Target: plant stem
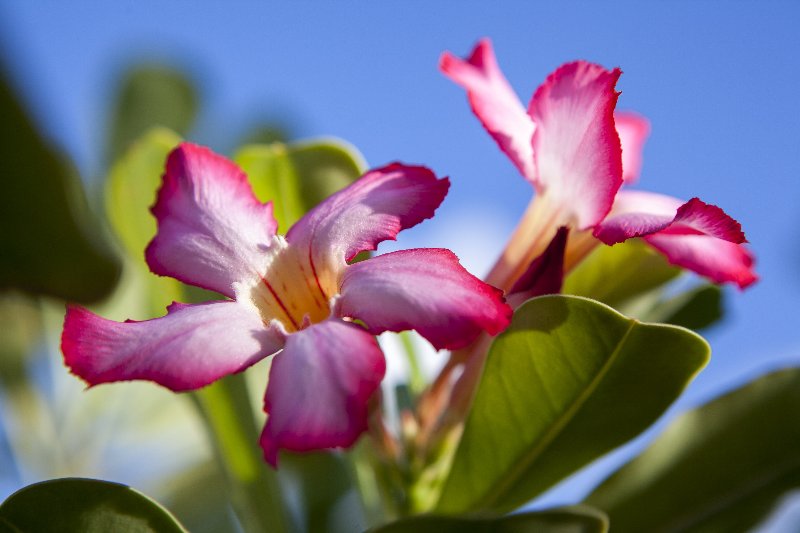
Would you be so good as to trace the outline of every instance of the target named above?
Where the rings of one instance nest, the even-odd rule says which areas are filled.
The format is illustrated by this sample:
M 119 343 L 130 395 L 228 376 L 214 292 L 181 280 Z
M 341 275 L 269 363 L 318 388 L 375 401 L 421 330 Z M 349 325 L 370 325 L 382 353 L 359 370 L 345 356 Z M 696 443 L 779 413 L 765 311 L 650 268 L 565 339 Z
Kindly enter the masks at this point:
M 415 397 L 422 392 L 425 387 L 425 377 L 420 365 L 419 360 L 412 336 L 412 332 L 404 331 L 399 334 L 409 366 L 409 386 L 411 391 Z
M 258 431 L 254 419 L 244 376 L 240 373 L 226 377 L 192 395 L 202 415 L 214 446 L 215 453 L 229 483 L 234 507 L 244 530 L 250 533 L 259 533 L 267 531 L 275 533 L 289 533 L 291 529 L 276 473 L 267 467 L 258 444 Z

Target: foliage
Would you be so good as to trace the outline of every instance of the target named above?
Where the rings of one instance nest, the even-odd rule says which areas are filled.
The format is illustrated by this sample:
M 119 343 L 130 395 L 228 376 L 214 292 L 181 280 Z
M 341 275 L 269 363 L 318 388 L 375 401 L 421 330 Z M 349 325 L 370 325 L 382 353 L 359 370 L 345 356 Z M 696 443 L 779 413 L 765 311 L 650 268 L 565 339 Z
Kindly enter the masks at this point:
M 771 373 L 679 417 L 639 456 L 616 472 L 589 495 L 586 502 L 607 511 L 617 531 L 745 531 L 756 525 L 782 496 L 800 485 L 800 427 L 797 423 L 800 406 L 800 369 L 794 368 Z
M 87 533 L 101 533 L 111 531 L 123 533 L 185 533 L 185 531 L 165 509 L 155 502 L 132 488 L 115 483 L 86 479 L 67 478 L 42 482 L 23 488 L 8 498 L 0 507 L 0 523 L 5 531 L 21 532 L 26 531 L 48 532 L 79 531 Z
M 448 479 L 436 509 L 451 513 L 484 510 L 511 511 L 585 464 L 637 435 L 655 421 L 708 361 L 709 347 L 700 337 L 683 329 L 662 325 L 641 324 L 591 300 L 562 296 L 548 296 L 530 300 L 516 311 L 513 324 L 494 343 Z

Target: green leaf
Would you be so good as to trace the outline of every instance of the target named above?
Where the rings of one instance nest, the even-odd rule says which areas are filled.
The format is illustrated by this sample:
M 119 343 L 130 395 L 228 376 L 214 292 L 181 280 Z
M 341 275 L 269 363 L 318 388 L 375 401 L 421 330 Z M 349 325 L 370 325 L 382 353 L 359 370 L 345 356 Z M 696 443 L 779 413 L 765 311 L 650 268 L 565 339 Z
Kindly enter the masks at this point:
M 643 453 L 606 480 L 587 498 L 587 502 L 607 510 L 616 532 L 671 531 L 714 532 L 721 531 L 747 531 L 761 520 L 783 494 L 800 486 L 800 369 L 795 368 L 769 374 L 680 417 Z
M 288 124 L 283 123 L 282 121 L 273 120 L 268 122 L 262 122 L 254 125 L 247 129 L 245 133 L 236 145 L 239 146 L 245 145 L 260 144 L 285 143 L 292 137 L 291 129 Z
M 258 198 L 262 201 L 273 201 L 275 216 L 283 233 L 305 213 L 330 195 L 355 181 L 363 172 L 363 159 L 356 149 L 343 141 L 332 139 L 328 140 L 287 144 L 279 143 L 245 146 L 237 152 L 234 159 L 247 174 Z
M 200 411 L 213 444 L 215 455 L 229 483 L 231 497 L 239 519 L 243 523 L 245 531 L 268 531 L 279 533 L 290 531 L 290 525 L 276 472 L 268 468 L 263 458 L 263 453 L 258 442 L 259 430 L 254 419 L 244 374 L 234 374 L 225 377 L 208 386 L 194 392 L 192 396 Z
M 272 201 L 274 215 L 282 232 L 286 231 L 291 225 L 305 213 L 304 203 L 300 195 L 299 177 L 291 163 L 287 146 L 281 143 L 276 143 L 267 145 L 250 145 L 243 148 L 235 155 L 234 160 L 246 173 L 257 197 L 263 202 Z
M 298 453 L 281 452 L 279 474 L 283 486 L 295 487 L 298 507 L 297 513 L 300 517 L 306 531 L 314 532 L 321 531 L 332 533 L 336 531 L 351 532 L 355 529 L 355 524 L 364 522 L 350 469 L 342 455 L 330 452 Z
M 0 330 L 0 384 L 6 389 L 4 393 L 9 394 L 13 388 L 26 385 L 28 380 L 27 361 L 37 341 L 41 339 L 42 333 L 42 316 L 39 308 L 34 300 L 12 292 L 0 295 L 0 322 L 3 326 Z
M 141 65 L 128 71 L 123 80 L 112 114 L 110 130 L 109 160 L 114 161 L 126 151 L 131 143 L 153 127 L 160 126 L 173 130 L 182 135 L 186 134 L 194 121 L 198 107 L 198 97 L 192 84 L 182 73 L 162 65 Z
M 681 326 L 695 330 L 700 330 L 708 327 L 719 321 L 723 316 L 723 293 L 720 287 L 712 284 L 703 284 L 668 299 L 660 301 L 649 309 L 642 318 L 647 321 L 668 323 Z
M 108 294 L 114 287 L 120 274 L 120 265 L 99 232 L 97 223 L 91 215 L 77 172 L 67 158 L 53 150 L 38 132 L 0 71 L 0 156 L 3 162 L 2 183 L 3 192 L 0 196 L 0 246 L 3 250 L 0 262 L 0 289 L 15 287 L 34 294 L 42 294 L 82 303 L 97 301 Z
M 24 488 L 11 495 L 0 507 L 0 524 L 4 531 L 15 532 L 59 533 L 64 532 L 103 533 L 112 531 L 122 533 L 185 533 L 184 529 L 163 507 L 139 492 L 125 485 L 89 479 L 67 478 L 37 483 Z
M 562 533 L 602 533 L 608 531 L 608 520 L 602 512 L 585 506 L 571 507 L 519 514 L 502 517 L 450 517 L 430 515 L 424 515 L 401 520 L 369 531 L 371 533 L 543 533 L 553 532 Z
M 600 245 L 565 278 L 562 293 L 588 297 L 598 300 L 611 306 L 616 307 L 631 298 L 656 288 L 675 278 L 682 270 L 669 264 L 664 257 L 639 239 L 633 239 L 613 246 Z
M 492 345 L 480 384 L 437 509 L 450 514 L 487 509 L 506 511 L 516 508 L 591 461 L 639 434 L 657 419 L 708 361 L 709 347 L 701 337 L 683 328 L 638 323 L 597 302 L 573 296 L 546 296 L 530 300 L 516 311 L 511 325 Z
M 190 533 L 239 533 L 242 527 L 236 523 L 230 511 L 227 482 L 216 461 L 208 460 L 170 478 L 161 489 L 164 502 Z
M 175 300 L 182 300 L 181 284 L 172 278 L 155 276 L 149 272 L 144 260 L 144 250 L 156 233 L 156 219 L 148 210 L 154 203 L 164 169 L 167 155 L 181 140 L 178 135 L 164 128 L 154 128 L 138 139 L 112 167 L 106 185 L 105 198 L 107 217 L 135 267 L 135 274 L 149 295 L 149 306 L 152 314 L 163 314 L 166 305 Z
M 126 250 L 133 257 L 143 257 L 145 248 L 156 233 L 156 221 L 149 209 L 155 202 L 157 192 L 161 184 L 161 177 L 164 172 L 166 159 L 169 152 L 181 142 L 181 138 L 171 131 L 163 128 L 155 128 L 150 130 L 132 144 L 120 159 L 114 163 L 109 174 L 106 189 L 106 209 L 108 218 Z

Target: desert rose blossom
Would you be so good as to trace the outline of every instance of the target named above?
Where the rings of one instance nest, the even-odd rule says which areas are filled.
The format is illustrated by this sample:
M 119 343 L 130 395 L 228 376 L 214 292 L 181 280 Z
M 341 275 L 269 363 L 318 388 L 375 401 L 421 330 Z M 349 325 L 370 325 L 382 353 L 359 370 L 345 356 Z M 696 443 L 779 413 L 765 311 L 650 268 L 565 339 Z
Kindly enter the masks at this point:
M 564 258 L 565 270 L 572 268 L 600 242 L 612 244 L 634 237 L 642 237 L 674 264 L 693 271 L 718 283 L 735 283 L 742 289 L 757 280 L 752 270 L 752 255 L 741 245 L 746 241 L 739 224 L 719 208 L 695 198 L 687 202 L 660 195 L 619 190 L 624 181 L 634 181 L 641 166 L 641 149 L 650 126 L 635 115 L 619 114 L 615 125 L 615 108 L 618 96 L 615 86 L 621 72 L 583 61 L 568 63 L 555 70 L 535 92 L 526 110 L 499 69 L 490 42 L 484 38 L 465 61 L 445 52 L 439 67 L 451 79 L 466 89 L 472 110 L 498 145 L 535 189 L 536 193 L 501 257 L 487 278 L 488 282 L 508 291 L 536 257 L 544 251 L 560 226 L 570 228 L 570 234 Z
M 202 147 L 184 142 L 169 155 L 162 185 L 152 211 L 158 222 L 158 232 L 146 250 L 146 261 L 153 272 L 220 293 L 228 299 L 192 305 L 172 303 L 164 317 L 138 322 L 115 322 L 100 317 L 83 308 L 68 305 L 61 344 L 67 366 L 90 385 L 127 380 L 150 380 L 177 392 L 200 388 L 226 375 L 239 372 L 274 353 L 263 406 L 269 416 L 260 440 L 267 462 L 276 466 L 279 449 L 301 451 L 351 446 L 367 427 L 368 402 L 385 374 L 385 360 L 374 336 L 382 332 L 415 329 L 438 349 L 454 349 L 467 345 L 481 332 L 495 335 L 508 325 L 511 313 L 500 292 L 466 272 L 452 252 L 442 249 L 415 249 L 389 253 L 350 265 L 352 258 L 430 217 L 446 195 L 450 183 L 423 167 L 392 164 L 369 172 L 310 211 L 283 236 L 278 234 L 271 203 L 258 202 L 244 173 L 230 161 Z
M 505 291 L 509 302 L 516 307 L 533 295 L 560 291 L 562 277 L 601 243 L 613 244 L 640 236 L 670 261 L 719 283 L 732 282 L 743 288 L 755 281 L 750 253 L 741 245 L 746 240 L 738 223 L 720 209 L 695 198 L 685 203 L 671 197 L 636 191 L 619 191 L 624 182 L 635 182 L 641 168 L 641 153 L 650 125 L 636 114 L 614 113 L 619 93 L 614 89 L 621 72 L 583 61 L 567 63 L 555 70 L 535 92 L 526 110 L 498 67 L 489 39 L 482 39 L 465 61 L 447 52 L 441 57 L 440 68 L 449 78 L 466 89 L 471 109 L 497 144 L 536 192 L 498 261 L 485 280 Z M 490 343 L 483 336 L 467 348 L 453 352 L 442 372 L 421 399 L 419 411 L 423 440 L 437 441 L 436 434 L 457 428 L 469 409 Z M 455 383 L 451 383 L 455 369 L 463 369 Z

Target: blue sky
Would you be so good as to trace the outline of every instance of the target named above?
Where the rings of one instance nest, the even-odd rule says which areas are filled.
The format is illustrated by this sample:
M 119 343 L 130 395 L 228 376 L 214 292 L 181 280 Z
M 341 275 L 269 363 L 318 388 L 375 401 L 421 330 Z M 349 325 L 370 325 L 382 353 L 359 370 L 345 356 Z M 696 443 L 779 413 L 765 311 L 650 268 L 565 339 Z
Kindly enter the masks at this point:
M 480 36 L 492 37 L 501 67 L 524 101 L 551 70 L 567 60 L 583 58 L 622 69 L 620 108 L 637 110 L 652 121 L 653 132 L 646 148 L 641 188 L 685 198 L 696 196 L 721 206 L 741 222 L 757 256 L 761 281 L 747 292 L 728 290 L 729 313 L 726 322 L 707 334 L 714 351 L 711 365 L 691 388 L 683 404 L 692 404 L 756 372 L 800 360 L 800 335 L 795 310 L 800 291 L 800 184 L 800 100 L 796 94 L 800 81 L 800 4 L 795 2 L 561 2 L 557 6 L 528 2 L 480 2 L 462 1 L 225 3 L 132 1 L 98 2 L 0 2 L 0 52 L 47 134 L 71 154 L 88 177 L 100 173 L 104 118 L 114 76 L 133 58 L 157 58 L 187 68 L 201 87 L 206 111 L 194 139 L 224 151 L 258 117 L 290 120 L 297 137 L 336 135 L 356 144 L 372 166 L 395 160 L 425 164 L 454 182 L 440 215 L 409 234 L 405 244 L 451 247 L 478 270 L 490 263 L 531 196 L 529 188 L 471 115 L 462 91 L 437 72 L 437 60 L 443 49 L 465 55 Z

